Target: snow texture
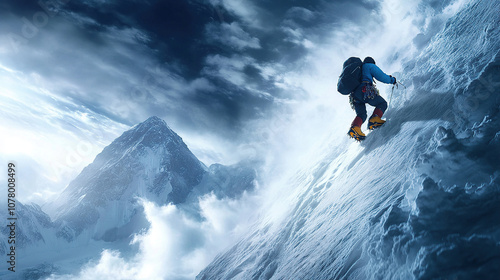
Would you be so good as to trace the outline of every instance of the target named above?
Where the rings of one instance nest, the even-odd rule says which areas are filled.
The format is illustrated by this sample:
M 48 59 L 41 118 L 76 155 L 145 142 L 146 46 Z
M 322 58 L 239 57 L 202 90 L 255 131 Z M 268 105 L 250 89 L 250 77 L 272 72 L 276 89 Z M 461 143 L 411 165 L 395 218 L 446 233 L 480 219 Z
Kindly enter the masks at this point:
M 262 218 L 245 237 L 227 251 L 219 256 L 197 276 L 197 280 L 220 279 L 500 279 L 500 71 L 500 1 L 474 1 L 449 20 L 443 30 L 434 37 L 419 57 L 405 63 L 401 78 L 409 89 L 395 92 L 392 105 L 387 114 L 388 121 L 385 126 L 370 134 L 361 145 L 344 142 L 346 149 L 332 148 L 332 142 L 323 143 L 322 148 L 289 179 L 285 189 L 290 194 L 284 203 L 281 191 L 274 199 L 288 210 L 282 216 Z

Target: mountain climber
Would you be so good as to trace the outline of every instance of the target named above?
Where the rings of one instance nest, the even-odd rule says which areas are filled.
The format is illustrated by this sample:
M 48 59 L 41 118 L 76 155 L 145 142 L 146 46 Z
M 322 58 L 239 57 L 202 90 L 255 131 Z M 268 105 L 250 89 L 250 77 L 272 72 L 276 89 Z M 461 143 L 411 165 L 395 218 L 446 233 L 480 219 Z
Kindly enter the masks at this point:
M 387 107 L 387 101 L 379 95 L 379 90 L 376 88 L 374 79 L 387 84 L 396 84 L 396 78 L 390 75 L 385 74 L 375 63 L 374 59 L 371 57 L 366 57 L 363 61 L 361 80 L 361 84 L 349 95 L 349 99 L 351 106 L 356 112 L 356 116 L 351 125 L 348 135 L 353 138 L 359 141 L 365 139 L 366 135 L 361 130 L 361 126 L 367 118 L 366 103 L 375 107 L 374 111 L 368 122 L 368 129 L 372 130 L 381 126 L 386 122 L 381 119 Z

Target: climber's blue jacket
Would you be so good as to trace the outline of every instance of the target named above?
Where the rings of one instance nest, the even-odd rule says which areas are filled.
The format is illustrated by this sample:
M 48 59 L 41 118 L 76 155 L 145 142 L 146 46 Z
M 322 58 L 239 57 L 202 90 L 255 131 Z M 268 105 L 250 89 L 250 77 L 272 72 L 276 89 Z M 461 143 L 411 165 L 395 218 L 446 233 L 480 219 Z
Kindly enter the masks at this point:
M 388 84 L 392 84 L 395 82 L 395 78 L 388 75 L 383 72 L 379 67 L 372 63 L 364 63 L 362 69 L 362 82 L 368 82 L 372 83 L 373 79 L 374 78 L 379 81 Z

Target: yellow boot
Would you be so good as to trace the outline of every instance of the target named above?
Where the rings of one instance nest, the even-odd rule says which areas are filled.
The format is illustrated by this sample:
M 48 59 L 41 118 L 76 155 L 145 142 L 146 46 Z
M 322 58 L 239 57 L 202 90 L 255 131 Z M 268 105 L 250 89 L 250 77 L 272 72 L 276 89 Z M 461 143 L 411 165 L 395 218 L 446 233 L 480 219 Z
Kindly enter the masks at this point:
M 358 126 L 351 126 L 350 131 L 349 129 L 348 135 L 352 138 L 353 138 L 358 141 L 364 140 L 366 136 L 361 130 L 362 129 Z
M 383 125 L 386 121 L 381 119 L 378 115 L 373 115 L 369 120 L 368 125 L 368 129 L 371 130 L 372 130 L 379 127 Z

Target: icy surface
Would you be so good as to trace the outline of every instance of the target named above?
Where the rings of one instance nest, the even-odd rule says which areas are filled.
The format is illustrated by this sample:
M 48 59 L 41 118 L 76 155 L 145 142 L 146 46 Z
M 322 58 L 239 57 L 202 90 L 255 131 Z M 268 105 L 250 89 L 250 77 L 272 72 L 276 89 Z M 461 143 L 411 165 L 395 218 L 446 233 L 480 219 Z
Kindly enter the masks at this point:
M 322 143 L 321 148 L 282 186 L 272 186 L 282 190 L 274 197 L 276 208 L 284 208 L 282 215 L 274 216 L 264 213 L 262 218 L 244 238 L 226 252 L 220 255 L 196 277 L 200 280 L 213 279 L 500 279 L 500 83 L 500 1 L 475 1 L 448 21 L 444 30 L 437 35 L 419 57 L 405 64 L 402 78 L 409 89 L 394 98 L 392 107 L 386 116 L 388 120 L 385 126 L 370 134 L 361 145 L 344 142 L 344 149 L 334 148 L 330 142 Z

